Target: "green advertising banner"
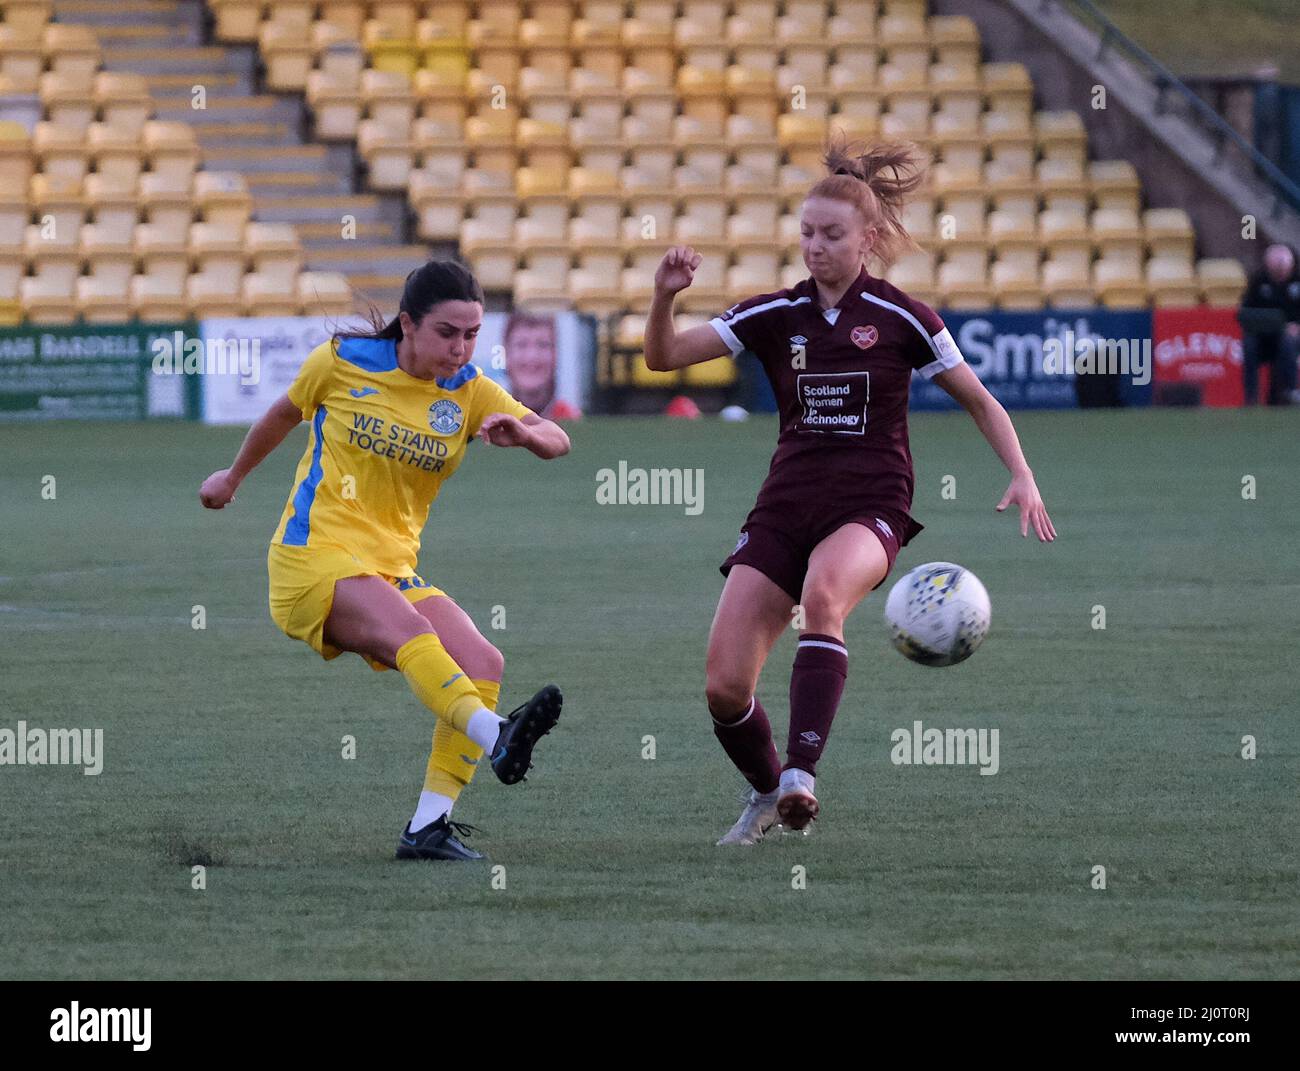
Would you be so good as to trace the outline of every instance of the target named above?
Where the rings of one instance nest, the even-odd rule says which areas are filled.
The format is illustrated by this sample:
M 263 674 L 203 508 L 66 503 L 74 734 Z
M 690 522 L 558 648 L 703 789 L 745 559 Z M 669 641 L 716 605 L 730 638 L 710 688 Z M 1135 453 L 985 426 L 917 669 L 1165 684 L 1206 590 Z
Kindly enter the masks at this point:
M 173 340 L 177 332 L 196 337 L 198 327 L 192 323 L 151 324 L 42 326 L 34 325 L 0 329 L 0 423 L 55 419 L 110 419 L 137 420 L 153 417 L 197 418 L 199 405 L 197 377 L 151 375 L 155 339 Z

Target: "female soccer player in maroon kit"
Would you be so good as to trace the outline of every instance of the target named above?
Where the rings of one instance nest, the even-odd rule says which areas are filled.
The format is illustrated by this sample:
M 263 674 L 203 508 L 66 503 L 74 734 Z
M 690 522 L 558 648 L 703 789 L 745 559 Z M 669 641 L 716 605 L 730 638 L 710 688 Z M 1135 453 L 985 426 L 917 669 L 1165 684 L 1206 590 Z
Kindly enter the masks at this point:
M 922 183 L 922 168 L 912 146 L 882 144 L 859 156 L 838 141 L 824 159 L 830 173 L 812 187 L 801 209 L 801 251 L 811 276 L 793 287 L 745 299 L 708 323 L 677 334 L 671 313 L 675 294 L 689 286 L 702 257 L 687 246 L 670 248 L 656 271 L 655 290 L 645 331 L 645 361 L 651 370 L 666 371 L 749 350 L 761 361 L 778 401 L 781 428 L 770 470 L 734 550 L 720 567 L 726 578 L 708 644 L 706 695 L 716 737 L 753 789 L 741 818 L 718 844 L 754 844 L 779 820 L 786 829 L 805 830 L 818 813 L 814 777 L 848 674 L 842 626 L 851 610 L 887 577 L 899 549 L 922 529 L 909 515 L 914 485 L 907 426 L 909 384 L 913 370 L 938 384 L 966 409 L 1013 477 L 996 510 L 1019 506 L 1023 537 L 1031 523 L 1040 541 L 1053 541 L 1055 533 L 1009 417 L 971 370 L 936 312 L 865 269 L 870 256 L 887 265 L 902 247 L 913 244 L 899 218 L 904 200 Z M 790 686 L 791 714 L 785 767 L 779 762 L 767 716 L 754 694 L 759 672 L 797 604 L 803 620 Z

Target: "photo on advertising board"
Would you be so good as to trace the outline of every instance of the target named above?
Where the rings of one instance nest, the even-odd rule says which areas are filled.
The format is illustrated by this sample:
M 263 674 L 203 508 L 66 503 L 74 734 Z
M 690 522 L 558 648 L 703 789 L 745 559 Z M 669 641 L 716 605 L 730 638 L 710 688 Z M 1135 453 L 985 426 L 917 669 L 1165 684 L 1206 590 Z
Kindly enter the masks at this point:
M 510 313 L 486 313 L 477 343 L 473 362 L 523 404 L 547 419 L 572 419 L 581 415 L 587 407 L 589 386 L 595 359 L 595 332 L 592 322 L 575 313 L 533 313 L 516 309 Z

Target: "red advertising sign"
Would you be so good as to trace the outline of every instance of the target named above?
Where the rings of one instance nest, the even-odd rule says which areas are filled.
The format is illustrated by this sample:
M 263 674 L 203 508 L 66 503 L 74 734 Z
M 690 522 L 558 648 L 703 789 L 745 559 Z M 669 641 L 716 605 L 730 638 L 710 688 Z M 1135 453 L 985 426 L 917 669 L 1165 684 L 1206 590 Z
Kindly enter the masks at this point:
M 1231 308 L 1204 308 L 1178 309 L 1156 308 L 1154 312 L 1154 378 L 1158 399 L 1163 384 L 1182 384 L 1199 388 L 1201 405 L 1214 407 L 1235 407 L 1244 404 L 1241 331 L 1236 319 L 1236 310 Z

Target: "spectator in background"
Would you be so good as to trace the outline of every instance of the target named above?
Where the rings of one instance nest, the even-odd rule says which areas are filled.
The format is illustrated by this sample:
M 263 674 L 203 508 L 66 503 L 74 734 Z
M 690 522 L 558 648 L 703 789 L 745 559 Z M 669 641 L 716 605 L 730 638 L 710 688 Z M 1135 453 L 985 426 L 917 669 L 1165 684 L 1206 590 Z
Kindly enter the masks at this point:
M 515 312 L 510 315 L 506 325 L 503 341 L 507 374 L 514 396 L 539 415 L 543 415 L 555 400 L 556 386 L 556 325 L 553 317 Z
M 1252 277 L 1242 300 L 1242 313 L 1277 310 L 1276 323 L 1260 325 L 1257 318 L 1243 315 L 1243 370 L 1246 405 L 1257 404 L 1259 364 L 1271 365 L 1269 405 L 1287 405 L 1293 400 L 1296 384 L 1297 357 L 1300 352 L 1300 277 L 1297 273 L 1295 253 L 1287 245 L 1275 244 L 1266 248 L 1263 268 Z

